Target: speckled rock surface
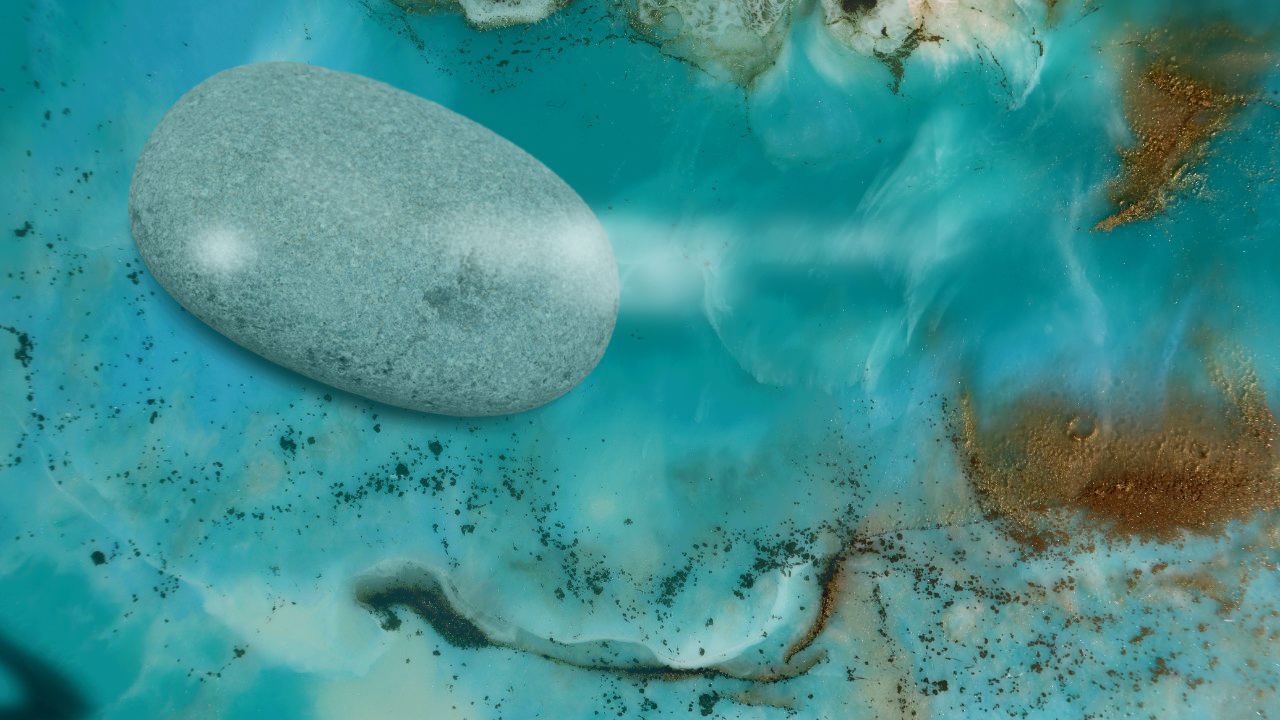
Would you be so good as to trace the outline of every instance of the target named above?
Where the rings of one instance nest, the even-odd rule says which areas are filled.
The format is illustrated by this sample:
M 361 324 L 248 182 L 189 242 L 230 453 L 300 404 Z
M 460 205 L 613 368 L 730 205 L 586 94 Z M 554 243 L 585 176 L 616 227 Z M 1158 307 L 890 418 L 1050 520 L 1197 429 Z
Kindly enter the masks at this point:
M 279 364 L 339 388 L 389 404 L 449 415 L 495 415 L 521 411 L 547 403 L 571 389 L 594 368 L 607 346 L 616 318 L 619 288 L 615 259 L 602 227 L 577 194 L 539 161 L 490 131 L 436 104 L 371 79 L 301 64 L 265 63 L 231 68 L 204 81 L 177 101 L 151 135 L 136 165 L 129 199 L 133 234 L 143 258 L 158 281 L 187 309 L 235 342 Z

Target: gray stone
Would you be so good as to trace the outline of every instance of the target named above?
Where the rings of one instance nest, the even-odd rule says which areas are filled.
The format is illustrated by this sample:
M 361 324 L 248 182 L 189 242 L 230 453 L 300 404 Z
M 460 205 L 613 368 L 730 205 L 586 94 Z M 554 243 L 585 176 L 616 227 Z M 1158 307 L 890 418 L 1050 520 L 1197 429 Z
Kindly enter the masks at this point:
M 231 339 L 268 359 L 335 387 L 393 405 L 449 415 L 491 415 L 518 412 L 549 402 L 571 389 L 595 367 L 608 343 L 616 318 L 619 288 L 615 259 L 602 227 L 580 197 L 549 169 L 505 139 L 445 108 L 368 78 L 300 64 L 266 63 L 233 68 L 209 78 L 182 97 L 154 129 L 135 167 L 130 198 L 131 227 L 140 252 L 157 281 L 189 311 Z

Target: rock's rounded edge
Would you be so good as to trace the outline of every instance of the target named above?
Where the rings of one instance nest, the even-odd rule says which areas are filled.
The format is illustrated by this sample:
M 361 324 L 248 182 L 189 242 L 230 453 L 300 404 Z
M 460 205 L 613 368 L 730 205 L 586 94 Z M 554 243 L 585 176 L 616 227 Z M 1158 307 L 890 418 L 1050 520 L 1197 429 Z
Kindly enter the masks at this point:
M 607 351 L 616 325 L 620 299 L 620 280 L 615 256 L 603 227 L 580 195 L 552 170 L 517 145 L 473 120 L 429 100 L 373 78 L 302 63 L 268 62 L 236 66 L 218 72 L 188 90 L 167 110 L 149 136 L 136 162 L 131 178 L 129 197 L 129 217 L 132 234 L 140 256 L 159 284 L 186 310 L 232 342 L 278 365 L 330 387 L 388 405 L 432 414 L 462 417 L 500 416 L 525 412 L 555 401 L 575 388 L 595 370 Z M 297 67 L 345 76 L 386 89 L 448 112 L 458 121 L 478 129 L 505 148 L 533 162 L 575 199 L 585 217 L 593 223 L 608 257 L 609 273 L 607 280 L 612 296 L 612 306 L 608 314 L 608 322 L 595 353 L 569 380 L 555 390 L 522 402 L 499 407 L 473 408 L 452 407 L 440 404 L 405 403 L 388 393 L 371 393 L 318 373 L 308 371 L 264 348 L 252 347 L 229 336 L 214 318 L 207 317 L 165 281 L 164 274 L 155 272 L 155 260 L 141 239 L 146 233 L 138 202 L 148 154 L 161 130 L 174 111 L 213 82 L 232 74 L 264 66 Z

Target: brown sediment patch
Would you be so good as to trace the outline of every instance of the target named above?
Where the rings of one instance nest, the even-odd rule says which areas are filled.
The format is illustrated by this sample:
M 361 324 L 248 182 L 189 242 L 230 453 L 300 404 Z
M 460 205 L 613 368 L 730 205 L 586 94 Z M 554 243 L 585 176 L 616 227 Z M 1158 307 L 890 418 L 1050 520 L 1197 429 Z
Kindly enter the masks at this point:
M 1226 615 L 1240 606 L 1244 589 L 1243 582 L 1230 587 L 1225 583 L 1206 571 L 1174 575 L 1163 580 L 1167 585 L 1209 598 L 1218 605 L 1218 615 Z
M 1130 61 L 1123 93 L 1124 115 L 1134 137 L 1133 145 L 1119 150 L 1121 165 L 1119 175 L 1110 183 L 1109 194 L 1115 210 L 1092 229 L 1108 231 L 1127 223 L 1149 219 L 1164 211 L 1177 193 L 1191 187 L 1194 168 L 1205 158 L 1207 142 L 1229 125 L 1231 118 L 1254 99 L 1262 76 L 1276 60 L 1266 43 L 1224 26 L 1187 30 L 1163 30 L 1125 45 L 1135 53 Z
M 1244 367 L 1233 377 L 1214 364 L 1207 375 L 1218 395 L 1186 389 L 1171 391 L 1161 408 L 1118 418 L 1100 418 L 1059 397 L 1046 396 L 1027 398 L 980 427 L 972 398 L 964 397 L 952 420 L 954 441 L 966 473 L 987 513 L 1005 520 L 1010 534 L 1036 551 L 1068 541 L 1082 514 L 1086 522 L 1122 536 L 1170 541 L 1184 532 L 1211 533 L 1229 520 L 1247 518 L 1255 512 L 1280 508 L 1280 475 L 1275 444 L 1278 426 L 1252 371 Z

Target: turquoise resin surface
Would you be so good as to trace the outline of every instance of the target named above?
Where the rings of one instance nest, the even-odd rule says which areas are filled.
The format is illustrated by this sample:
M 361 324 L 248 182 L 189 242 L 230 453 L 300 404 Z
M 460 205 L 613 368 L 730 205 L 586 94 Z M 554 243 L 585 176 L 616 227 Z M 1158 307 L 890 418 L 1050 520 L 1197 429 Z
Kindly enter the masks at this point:
M 1228 418 L 1232 385 L 1212 369 L 1234 357 L 1253 396 L 1280 393 L 1276 61 L 1280 8 L 1248 1 L 1200 3 L 1171 15 L 1162 2 L 1009 3 L 987 24 L 941 2 L 910 54 L 845 42 L 817 4 L 797 3 L 761 42 L 719 51 L 693 27 L 661 41 L 626 8 L 577 1 L 537 24 L 478 30 L 456 15 L 414 16 L 379 0 L 271 3 L 7 3 L 0 11 L 0 161 L 5 169 L 0 417 L 0 706 L 41 706 L 31 717 L 508 718 L 650 717 L 861 718 L 1275 717 L 1280 660 L 1274 460 L 1231 479 L 1258 491 L 1206 526 L 1149 528 L 1136 519 L 1067 514 L 1068 540 L 1028 538 L 1022 514 L 1039 512 L 1035 496 L 982 494 L 968 419 L 990 428 L 1023 416 L 1001 410 L 1057 391 L 1086 408 L 1106 436 L 1112 417 L 1153 417 L 1190 394 Z M 326 388 L 244 352 L 180 309 L 144 270 L 129 233 L 126 198 L 134 161 L 162 113 L 187 89 L 226 67 L 269 59 L 305 62 L 370 76 L 444 105 L 512 140 L 564 178 L 600 218 L 618 258 L 622 298 L 613 339 L 598 367 L 573 391 L 545 407 L 508 417 L 452 419 L 393 409 Z M 1162 28 L 1219 28 L 1262 61 L 1237 74 L 1249 94 L 1184 163 L 1160 213 L 1104 231 L 1092 228 L 1115 211 L 1108 188 L 1135 138 L 1127 102 L 1135 42 Z M 1049 457 L 1011 466 L 1033 485 L 1071 474 Z M 370 607 L 386 587 L 401 588 L 403 603 Z M 51 689 L 24 700 L 32 675 Z M 1072 415 L 1062 432 L 1089 440 Z M 1195 456 L 1213 469 L 1216 445 Z

